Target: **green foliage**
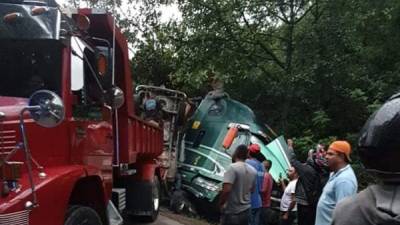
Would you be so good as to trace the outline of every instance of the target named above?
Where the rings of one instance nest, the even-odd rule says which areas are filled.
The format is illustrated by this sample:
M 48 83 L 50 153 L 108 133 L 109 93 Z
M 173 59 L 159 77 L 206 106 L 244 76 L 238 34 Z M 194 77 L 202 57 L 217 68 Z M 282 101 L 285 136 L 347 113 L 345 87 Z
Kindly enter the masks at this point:
M 314 116 L 311 121 L 312 121 L 313 126 L 318 128 L 321 129 L 325 129 L 331 122 L 330 118 L 329 117 L 326 112 L 322 110 L 319 110 L 314 112 Z
M 134 56 L 131 61 L 132 65 L 133 75 L 137 83 L 142 84 L 155 85 L 160 86 L 158 85 L 172 86 L 170 79 L 170 77 L 176 70 L 176 58 L 173 51 L 170 48 L 166 47 L 166 43 L 163 41 L 162 32 L 158 33 L 155 33 L 156 39 L 151 38 L 147 38 L 146 43 L 142 43 L 138 45 L 139 50 Z

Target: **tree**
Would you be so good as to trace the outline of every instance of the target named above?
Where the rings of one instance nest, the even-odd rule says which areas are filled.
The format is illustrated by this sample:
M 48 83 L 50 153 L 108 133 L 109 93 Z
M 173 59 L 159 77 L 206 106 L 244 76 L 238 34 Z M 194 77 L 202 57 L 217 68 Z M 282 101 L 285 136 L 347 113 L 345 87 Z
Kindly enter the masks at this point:
M 179 82 L 184 82 L 188 85 L 198 87 L 207 81 L 210 72 L 222 79 L 233 88 L 237 82 L 251 84 L 255 82 L 267 85 L 269 89 L 257 95 L 282 103 L 273 105 L 279 106 L 281 130 L 285 130 L 288 122 L 288 115 L 291 110 L 291 102 L 294 97 L 294 90 L 296 79 L 294 72 L 293 58 L 296 45 L 294 37 L 296 28 L 306 16 L 315 6 L 315 1 L 296 0 L 219 1 L 212 0 L 203 0 L 199 1 L 184 1 L 179 3 L 183 16 L 182 23 L 175 27 L 176 31 L 172 39 L 176 46 L 179 59 L 175 79 Z M 281 91 L 282 86 L 286 91 Z M 258 110 L 266 110 L 264 107 Z

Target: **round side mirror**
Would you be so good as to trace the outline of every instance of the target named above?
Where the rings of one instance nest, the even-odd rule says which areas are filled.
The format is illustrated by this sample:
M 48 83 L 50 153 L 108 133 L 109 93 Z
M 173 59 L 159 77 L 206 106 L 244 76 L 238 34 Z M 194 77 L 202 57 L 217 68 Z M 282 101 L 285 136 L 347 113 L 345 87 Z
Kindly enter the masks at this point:
M 29 100 L 29 107 L 28 109 L 31 115 L 35 122 L 41 126 L 49 128 L 54 127 L 61 123 L 64 119 L 65 115 L 65 111 L 63 103 L 61 99 L 58 95 L 53 92 L 46 90 L 41 90 L 32 94 Z
M 124 98 L 124 92 L 118 87 L 113 87 L 110 92 L 111 98 L 111 104 L 110 104 L 112 108 L 117 109 L 121 107 L 124 103 L 125 99 Z

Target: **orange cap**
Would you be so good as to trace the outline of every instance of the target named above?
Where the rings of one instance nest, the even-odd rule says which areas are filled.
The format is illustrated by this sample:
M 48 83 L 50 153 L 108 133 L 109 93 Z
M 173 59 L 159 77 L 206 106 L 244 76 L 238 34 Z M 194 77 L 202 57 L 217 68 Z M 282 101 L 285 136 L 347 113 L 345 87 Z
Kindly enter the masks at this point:
M 329 149 L 331 149 L 337 152 L 344 153 L 349 161 L 351 161 L 350 156 L 351 152 L 351 148 L 350 144 L 346 141 L 334 141 L 329 147 Z

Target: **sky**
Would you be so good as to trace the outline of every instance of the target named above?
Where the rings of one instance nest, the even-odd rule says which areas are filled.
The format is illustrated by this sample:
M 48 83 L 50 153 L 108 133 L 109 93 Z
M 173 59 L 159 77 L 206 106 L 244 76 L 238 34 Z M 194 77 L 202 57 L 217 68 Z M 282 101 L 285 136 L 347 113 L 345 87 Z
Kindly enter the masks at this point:
M 177 5 L 175 4 L 171 4 L 169 5 L 165 5 L 161 6 L 160 11 L 162 12 L 161 19 L 162 22 L 167 22 L 172 19 L 175 20 L 179 20 L 181 17 L 181 13 L 180 13 Z M 125 9 L 130 6 L 127 5 L 127 0 L 121 0 L 122 2 L 122 7 L 118 9 L 122 11 L 125 7 Z M 61 5 L 67 4 L 67 1 L 69 0 L 57 0 L 55 1 Z

